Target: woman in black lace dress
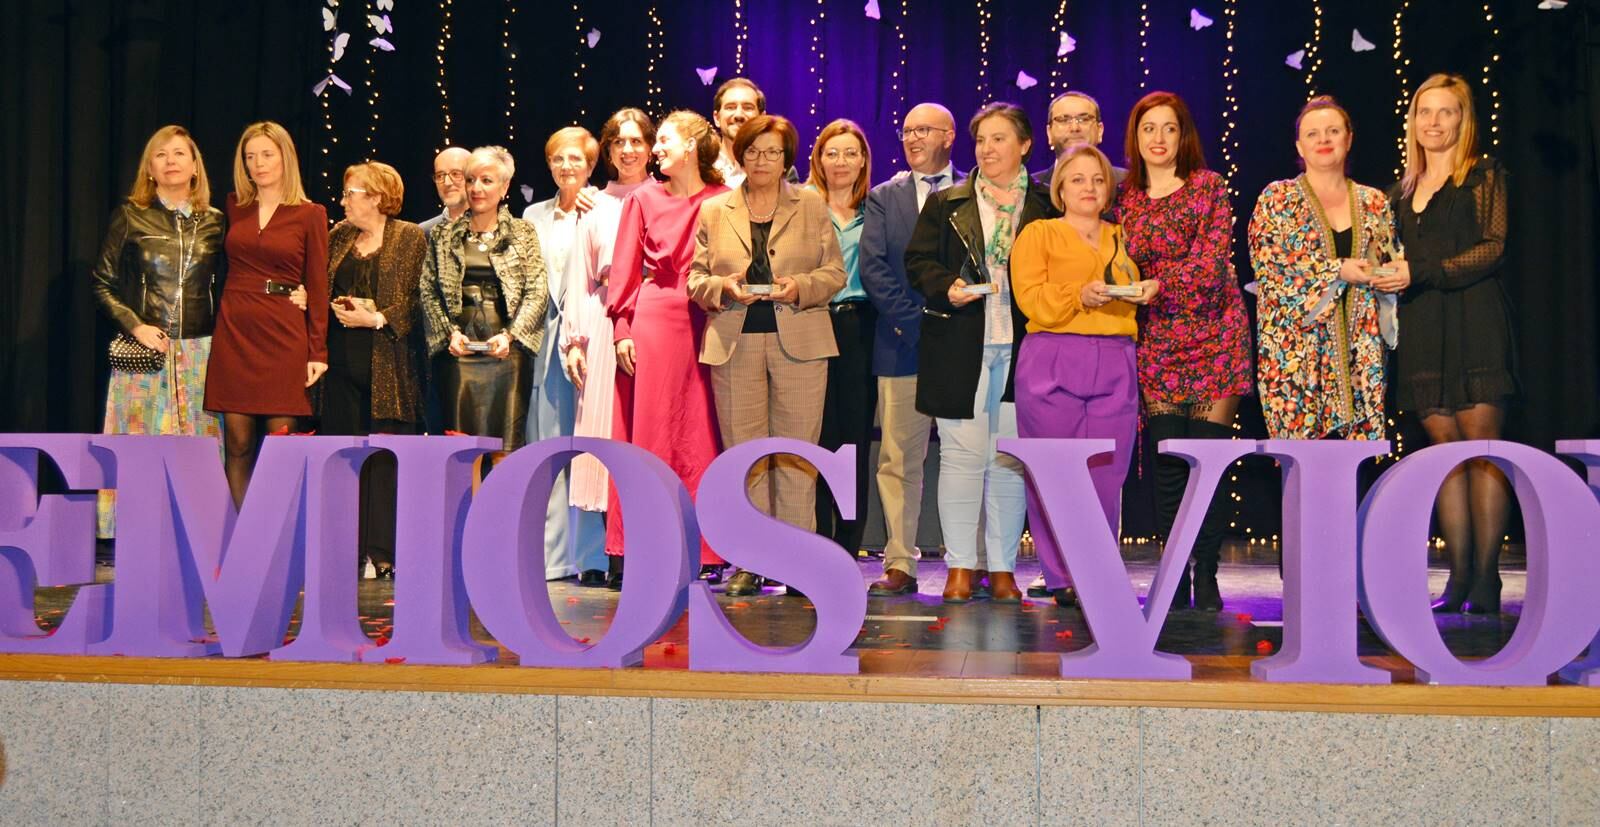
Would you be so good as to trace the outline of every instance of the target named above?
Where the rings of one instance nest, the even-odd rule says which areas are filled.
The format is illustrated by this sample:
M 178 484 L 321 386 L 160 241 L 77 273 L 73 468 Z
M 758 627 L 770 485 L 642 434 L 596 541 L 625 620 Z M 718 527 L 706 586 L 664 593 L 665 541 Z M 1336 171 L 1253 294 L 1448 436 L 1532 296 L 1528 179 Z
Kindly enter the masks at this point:
M 1517 391 L 1509 304 L 1503 285 L 1507 215 L 1507 173 L 1492 157 L 1476 155 L 1476 129 L 1470 86 L 1459 76 L 1436 74 L 1425 81 L 1412 98 L 1407 124 L 1406 176 L 1390 191 L 1407 264 L 1386 279 L 1409 279 L 1399 310 L 1400 328 L 1395 384 L 1399 409 L 1418 413 L 1431 443 L 1500 438 L 1506 407 Z M 1499 553 L 1509 509 L 1510 488 L 1502 472 L 1482 458 L 1455 470 L 1442 485 L 1435 508 L 1450 560 L 1449 581 L 1434 610 L 1442 612 L 1498 613 L 1500 601 Z

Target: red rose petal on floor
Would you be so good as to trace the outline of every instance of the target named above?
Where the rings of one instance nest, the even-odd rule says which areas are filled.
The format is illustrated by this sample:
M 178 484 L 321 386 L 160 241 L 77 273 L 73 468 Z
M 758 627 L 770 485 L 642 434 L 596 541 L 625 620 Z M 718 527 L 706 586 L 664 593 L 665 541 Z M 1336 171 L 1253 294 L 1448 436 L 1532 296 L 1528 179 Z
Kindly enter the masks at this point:
M 933 632 L 938 632 L 942 631 L 945 627 L 943 623 L 935 623 L 937 624 L 932 624 L 926 627 L 928 631 Z
M 951 619 L 947 616 L 938 617 L 938 622 L 942 623 L 946 623 Z
M 386 664 L 402 664 L 406 662 L 406 658 L 402 656 L 403 657 L 398 657 L 386 658 L 385 661 Z
M 270 435 L 288 435 L 290 432 L 289 427 L 285 425 L 273 431 Z
M 880 634 L 877 638 L 881 640 L 888 639 L 892 639 L 894 635 L 886 634 Z
M 663 654 L 670 655 L 675 654 L 676 650 L 675 644 L 670 643 L 663 645 Z
M 470 435 L 460 431 L 447 429 L 444 432 L 445 435 L 450 436 L 468 436 Z
M 1256 647 L 1257 651 L 1264 654 L 1270 653 L 1272 651 L 1273 647 L 1270 641 L 1262 640 L 1257 642 Z
M 390 642 L 390 638 L 380 635 L 374 640 L 374 645 L 378 647 L 382 647 L 386 645 Z
M 735 609 L 744 609 L 749 608 L 751 604 L 748 602 L 740 601 L 730 604 L 730 608 Z
M 577 639 L 577 642 L 581 644 L 588 644 L 592 641 L 590 637 L 582 637 Z
M 1242 623 L 1248 623 L 1253 620 L 1253 616 L 1248 613 L 1237 613 L 1235 616 L 1238 621 Z

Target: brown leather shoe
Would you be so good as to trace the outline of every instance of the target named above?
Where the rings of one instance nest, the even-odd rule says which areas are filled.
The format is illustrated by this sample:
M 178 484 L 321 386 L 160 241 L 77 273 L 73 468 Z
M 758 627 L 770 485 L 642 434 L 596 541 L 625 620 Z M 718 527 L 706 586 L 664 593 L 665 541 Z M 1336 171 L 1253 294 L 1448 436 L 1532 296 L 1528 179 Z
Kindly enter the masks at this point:
M 916 593 L 918 589 L 918 583 L 917 579 L 900 570 L 892 569 L 886 572 L 883 578 L 871 584 L 868 594 L 873 597 L 898 596 Z
M 1013 572 L 996 572 L 989 573 L 991 600 L 1000 603 L 1019 603 L 1023 596 L 1016 583 Z
M 944 603 L 966 603 L 971 601 L 973 596 L 973 577 L 974 573 L 973 569 L 953 568 L 948 570 L 947 582 L 943 595 Z

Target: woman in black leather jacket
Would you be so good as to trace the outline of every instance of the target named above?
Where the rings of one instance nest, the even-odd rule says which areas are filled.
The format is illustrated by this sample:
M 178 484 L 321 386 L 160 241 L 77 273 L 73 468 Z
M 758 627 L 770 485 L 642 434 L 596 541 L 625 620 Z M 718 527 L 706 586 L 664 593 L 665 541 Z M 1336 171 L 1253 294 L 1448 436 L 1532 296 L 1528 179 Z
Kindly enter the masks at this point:
M 224 214 L 209 204 L 209 185 L 200 152 L 186 129 L 169 125 L 160 129 L 147 141 L 129 197 L 111 213 L 107 235 L 92 271 L 94 293 L 100 308 L 116 324 L 120 337 L 128 337 L 155 354 L 144 366 L 123 358 L 113 358 L 104 428 L 107 433 L 221 436 L 220 417 L 203 409 L 206 370 L 215 315 L 214 290 L 222 283 L 225 261 L 222 247 Z M 110 536 L 109 499 L 101 502 L 101 536 Z M 125 352 L 136 351 L 128 341 L 113 343 Z

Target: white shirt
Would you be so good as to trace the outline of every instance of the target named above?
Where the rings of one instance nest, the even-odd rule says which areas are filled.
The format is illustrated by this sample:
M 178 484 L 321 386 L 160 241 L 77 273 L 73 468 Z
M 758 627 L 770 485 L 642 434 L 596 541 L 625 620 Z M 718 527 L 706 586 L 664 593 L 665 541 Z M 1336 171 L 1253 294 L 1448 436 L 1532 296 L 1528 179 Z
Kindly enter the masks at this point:
M 546 281 L 551 299 L 548 318 L 556 318 L 562 309 L 565 297 L 565 269 L 578 227 L 579 215 L 578 210 L 564 211 L 558 206 L 559 200 L 559 196 L 530 205 L 524 212 L 523 219 L 534 225 L 540 244 L 540 252 L 545 265 Z
M 735 162 L 727 151 L 721 151 L 713 166 L 722 174 L 725 185 L 732 189 L 738 188 L 745 178 L 745 173 L 741 166 Z
M 999 292 L 984 295 L 985 315 L 985 344 L 1010 344 L 1013 339 L 1009 269 L 984 260 L 987 243 L 993 232 L 998 210 L 982 196 L 976 176 L 972 180 L 983 235 L 974 241 L 978 248 L 972 251 L 975 257 L 985 262 L 991 280 L 999 286 Z M 1021 210 L 1019 203 L 1017 214 L 1013 217 L 1012 226 L 1014 233 Z M 1018 175 L 1025 175 L 1026 171 L 1019 171 Z
M 923 207 L 931 190 L 931 185 L 927 182 L 928 175 L 912 172 L 916 196 L 916 201 L 919 214 Z M 941 189 L 947 188 L 954 183 L 952 165 L 947 163 L 943 170 L 934 174 L 943 176 L 939 183 Z

